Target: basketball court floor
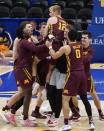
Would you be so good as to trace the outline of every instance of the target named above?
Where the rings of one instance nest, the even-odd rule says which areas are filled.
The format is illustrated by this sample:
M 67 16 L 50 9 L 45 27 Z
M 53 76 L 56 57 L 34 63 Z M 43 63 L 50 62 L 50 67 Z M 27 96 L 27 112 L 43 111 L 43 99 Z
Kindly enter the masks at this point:
M 1 108 L 5 105 L 7 100 L 15 93 L 16 93 L 17 89 L 13 73 L 13 62 L 12 58 L 9 58 L 9 65 L 1 66 L 0 67 L 0 71 L 1 77 L 3 81 L 3 85 L 0 88 L 0 108 Z M 1 115 L 0 118 L 0 131 L 36 131 L 57 131 L 63 124 L 63 115 L 62 112 L 60 118 L 58 121 L 58 126 L 53 128 L 49 128 L 46 124 L 48 120 L 48 118 L 44 120 L 37 119 L 36 121 L 39 123 L 38 126 L 39 127 L 22 127 L 20 123 L 20 115 L 22 111 L 22 106 L 17 112 L 15 118 L 16 118 L 17 126 L 18 127 L 14 127 L 10 124 L 7 124 L 6 122 L 2 120 Z M 92 64 L 91 65 L 91 72 L 94 80 L 97 93 L 101 102 L 101 106 L 104 113 L 104 63 L 94 63 Z M 82 101 L 81 102 L 79 98 L 79 109 L 80 107 L 81 120 L 78 122 L 74 122 L 70 125 L 72 125 L 72 130 L 70 131 L 87 131 L 88 129 L 88 121 L 87 117 Z M 95 127 L 96 127 L 95 131 L 104 131 L 104 121 L 100 121 L 98 115 L 98 113 L 93 101 L 92 100 L 91 96 L 88 93 L 88 97 L 90 101 L 92 108 L 93 118 L 95 123 Z M 32 110 L 34 110 L 36 103 L 36 98 L 37 97 L 33 98 L 31 103 L 29 112 L 31 115 Z M 50 107 L 47 108 L 50 109 Z

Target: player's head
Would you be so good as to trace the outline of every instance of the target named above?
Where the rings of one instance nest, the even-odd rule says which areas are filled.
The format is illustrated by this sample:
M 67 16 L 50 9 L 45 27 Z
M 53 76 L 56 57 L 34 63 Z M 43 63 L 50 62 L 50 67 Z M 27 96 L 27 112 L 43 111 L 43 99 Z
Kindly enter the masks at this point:
M 77 37 L 77 31 L 75 30 L 70 30 L 68 33 L 69 40 L 72 42 L 76 41 Z
M 50 7 L 49 10 L 49 14 L 51 17 L 59 15 L 61 15 L 61 7 L 58 5 L 54 5 Z
M 36 22 L 34 21 L 30 21 L 30 23 L 32 26 L 33 30 L 37 29 L 36 28 Z
M 25 24 L 20 26 L 16 29 L 16 36 L 21 39 L 26 39 L 30 38 L 31 35 L 33 30 L 32 27 L 32 25 L 28 23 L 29 24 Z
M 43 22 L 39 24 L 39 31 L 41 35 L 45 35 L 45 31 L 47 23 L 45 22 Z
M 74 30 L 75 29 L 73 25 L 67 24 L 65 28 L 64 34 L 64 38 L 68 40 L 68 33 L 70 30 Z
M 85 47 L 89 46 L 90 43 L 92 39 L 92 34 L 89 32 L 84 31 L 82 34 L 82 36 L 81 41 L 83 46 Z

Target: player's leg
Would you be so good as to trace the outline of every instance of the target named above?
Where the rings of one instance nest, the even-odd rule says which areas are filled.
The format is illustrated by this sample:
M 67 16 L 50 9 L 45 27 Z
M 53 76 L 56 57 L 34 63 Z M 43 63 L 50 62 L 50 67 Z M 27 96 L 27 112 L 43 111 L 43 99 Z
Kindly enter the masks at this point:
M 69 100 L 69 105 L 72 112 L 72 114 L 69 118 L 70 121 L 75 121 L 75 122 L 80 120 L 81 117 L 79 113 L 79 110 L 77 97 L 71 97 L 70 102 Z
M 87 95 L 88 84 L 86 78 L 85 72 L 82 72 L 81 79 L 80 77 L 81 81 L 81 83 L 80 87 L 81 85 L 80 89 L 79 93 L 80 91 L 79 95 L 80 93 L 80 97 L 84 105 L 88 116 L 89 122 L 89 129 L 95 129 L 95 128 L 92 115 L 92 110 L 91 105 L 88 100 Z
M 90 94 L 92 97 L 94 101 L 94 102 L 99 114 L 99 118 L 100 120 L 104 120 L 104 115 L 102 111 L 100 101 L 96 93 L 96 91 L 94 91 L 91 93 Z
M 44 86 L 41 86 L 40 89 L 40 91 L 38 95 L 36 107 L 35 108 L 32 112 L 31 116 L 34 117 L 38 118 L 39 119 L 46 119 L 46 116 L 45 116 L 41 114 L 40 113 L 40 108 L 43 102 L 42 98 L 41 100 L 42 94 L 42 92 L 44 88 Z
M 94 103 L 97 109 L 99 114 L 99 118 L 100 120 L 104 120 L 104 115 L 101 109 L 101 106 L 100 101 L 96 93 L 94 82 L 92 77 L 91 75 L 90 80 L 86 81 L 88 82 L 88 92 L 90 92 L 90 94 L 92 97 L 94 101 Z

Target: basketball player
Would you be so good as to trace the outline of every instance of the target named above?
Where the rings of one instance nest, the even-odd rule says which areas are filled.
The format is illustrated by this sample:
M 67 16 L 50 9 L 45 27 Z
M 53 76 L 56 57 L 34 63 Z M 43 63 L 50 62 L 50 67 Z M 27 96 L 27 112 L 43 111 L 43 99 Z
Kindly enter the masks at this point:
M 101 108 L 100 101 L 96 93 L 94 82 L 90 71 L 90 63 L 94 54 L 95 51 L 94 50 L 90 44 L 92 37 L 91 33 L 89 32 L 83 32 L 82 35 L 82 40 L 81 38 L 83 48 L 84 62 L 85 71 L 87 78 L 87 86 L 88 84 L 87 91 L 89 92 L 93 99 L 96 107 L 98 111 L 99 115 L 99 119 L 102 120 L 104 120 L 104 116 L 102 111 Z
M 5 110 L 9 110 L 11 107 L 11 110 L 14 114 L 23 104 L 24 97 L 22 97 L 17 103 L 16 101 L 21 97 L 21 93 L 19 93 L 21 92 L 17 93 L 11 97 L 11 98 L 8 102 L 5 107 L 4 106 L 0 112 L 1 115 L 3 119 L 7 122 L 7 120 L 5 120 L 4 113 Z M 33 120 L 34 119 L 36 118 L 34 117 L 41 119 L 46 119 L 46 116 L 44 116 L 41 114 L 40 114 L 39 110 L 44 98 L 44 95 L 42 91 L 43 88 L 40 88 L 40 90 L 37 101 L 37 104 L 33 112 L 32 111 L 32 116 L 34 116 L 29 118 Z M 18 58 L 17 45 L 19 43 L 20 39 L 16 38 L 14 42 L 13 51 L 13 57 L 14 61 Z M 45 66 L 40 66 L 44 68 L 45 68 L 45 74 L 44 74 L 45 76 L 43 77 L 43 74 L 42 77 L 40 73 L 39 72 L 40 76 L 39 74 L 40 80 L 40 84 L 41 86 L 45 84 L 46 72 L 47 72 L 46 70 L 48 70 L 48 66 L 47 68 L 48 63 L 44 61 L 43 64 L 45 64 Z M 33 97 L 37 95 L 37 90 L 39 87 L 39 83 L 38 86 L 36 82 L 35 81 L 35 86 L 33 87 L 32 94 Z M 46 23 L 41 24 L 42 26 L 40 28 L 40 30 L 41 34 L 44 34 L 44 30 L 46 30 L 42 27 L 46 26 Z M 20 24 L 23 26 L 27 24 L 31 24 L 30 23 L 29 21 L 25 21 Z M 42 37 L 41 35 L 41 39 L 41 41 L 39 36 L 39 39 L 41 45 L 42 43 Z M 37 43 L 37 39 L 36 38 L 36 42 L 34 38 L 34 43 Z M 41 53 L 37 53 L 39 57 L 40 54 Z M 46 41 L 43 41 L 43 45 L 45 42 Z M 21 114 L 21 118 L 22 120 L 22 116 Z M 39 64 L 42 65 L 42 63 Z M 39 71 L 41 70 L 39 69 L 38 69 Z M 44 80 L 42 79 L 44 78 Z M 41 60 L 41 57 L 40 58 Z M 33 78 L 34 80 L 34 77 Z
M 37 46 L 35 46 L 32 42 L 31 44 L 28 40 L 28 38 L 30 38 L 32 30 L 32 28 L 31 24 L 27 24 L 23 26 L 21 26 L 19 27 L 16 32 L 17 37 L 21 39 L 19 42 L 19 43 L 17 48 L 19 57 L 18 58 L 14 63 L 14 73 L 17 85 L 18 86 L 19 86 L 21 90 L 23 95 L 24 95 L 23 112 L 24 117 L 23 118 L 22 125 L 25 126 L 37 126 L 37 123 L 34 123 L 28 120 L 28 111 L 30 102 L 32 95 L 32 88 L 31 88 L 33 83 L 32 76 L 32 57 L 33 53 L 39 52 L 43 52 L 47 49 L 45 45 Z M 11 123 L 15 126 L 16 126 L 16 123 L 14 117 L 14 115 L 11 111 L 11 114 L 5 114 L 5 116 L 9 121 Z
M 56 51 L 62 46 L 63 46 L 62 40 L 63 42 L 64 38 L 64 31 L 66 26 L 66 22 L 65 21 L 61 16 L 61 7 L 58 5 L 53 5 L 55 6 L 51 6 L 49 9 L 50 14 L 49 12 L 50 17 L 47 22 L 46 31 L 46 35 L 49 34 L 50 34 L 54 35 L 56 39 L 53 43 L 52 46 L 55 51 Z M 55 64 L 56 60 L 51 60 L 49 67 L 49 71 L 46 78 L 46 86 L 48 89 L 51 74 Z
M 65 81 L 67 69 L 66 64 L 66 58 L 64 54 L 62 57 L 61 55 L 61 57 L 57 59 L 55 67 L 53 71 L 52 70 L 52 74 L 50 80 L 50 87 L 48 91 L 47 89 L 48 94 L 47 92 L 48 96 L 47 96 L 52 110 L 51 114 L 52 114 L 50 118 L 47 123 L 47 125 L 51 127 L 51 126 L 55 127 L 56 126 L 58 122 L 58 118 L 59 118 L 62 107 L 62 89 Z M 64 39 L 65 39 L 63 43 L 64 43 L 65 46 L 67 44 L 66 40 L 69 38 L 67 38 L 68 36 L 68 32 L 72 29 L 73 29 L 75 28 L 71 25 L 67 24 L 65 28 L 64 35 Z M 47 114 L 46 112 L 45 114 Z
M 66 55 L 67 63 L 67 73 L 66 80 L 64 84 L 63 94 L 62 99 L 63 106 L 64 122 L 64 126 L 59 130 L 61 131 L 70 130 L 71 128 L 71 126 L 69 122 L 69 101 L 72 96 L 74 97 L 78 94 L 79 94 L 85 98 L 86 102 L 88 101 L 87 96 L 87 89 L 86 76 L 84 71 L 83 58 L 82 54 L 83 52 L 81 44 L 76 42 L 77 34 L 78 33 L 74 30 L 71 30 L 68 34 L 69 39 L 70 41 L 69 45 L 66 45 L 60 48 L 59 51 L 55 52 L 52 47 L 52 46 L 49 45 L 50 53 L 53 58 L 56 59 L 64 54 Z M 92 117 L 91 107 L 89 105 L 90 114 L 89 121 L 90 129 L 94 129 L 95 127 L 93 122 Z M 48 42 L 47 46 L 49 44 Z
M 93 99 L 96 107 L 98 111 L 99 115 L 99 119 L 102 120 L 104 120 L 104 116 L 102 111 L 101 108 L 100 102 L 98 97 L 96 93 L 95 87 L 92 76 L 91 77 L 90 67 L 90 63 L 92 59 L 95 52 L 93 48 L 90 44 L 92 37 L 91 33 L 89 32 L 83 32 L 82 34 L 82 38 L 81 40 L 83 48 L 83 52 L 84 58 L 83 56 L 84 60 L 84 65 L 85 71 L 87 78 L 87 92 L 89 92 Z M 79 108 L 74 106 L 71 102 L 70 105 L 73 113 L 71 117 L 70 116 L 70 120 L 74 121 L 78 120 L 79 116 L 78 114 L 79 110 L 78 110 Z
M 45 95 L 40 94 L 45 91 L 44 87 L 45 89 L 46 76 L 48 72 L 49 64 L 49 60 L 50 59 L 45 58 L 47 55 L 47 52 L 45 56 L 45 53 L 43 54 L 37 53 L 39 54 L 36 54 L 37 59 L 39 59 L 37 65 L 37 79 L 38 77 L 37 81 L 40 85 L 39 89 L 40 91 L 40 93 L 38 97 L 37 104 L 31 115 L 32 116 L 37 118 L 44 119 L 47 117 L 39 113 L 41 112 L 39 112 L 42 102 L 43 104 L 44 99 L 43 96 Z M 46 22 L 42 22 L 41 24 L 40 22 L 39 29 L 40 34 L 37 38 L 39 42 L 38 45 L 41 45 L 45 43 L 45 34 Z M 43 57 L 44 54 L 44 57 L 45 59 L 44 59 L 40 61 L 41 57 Z

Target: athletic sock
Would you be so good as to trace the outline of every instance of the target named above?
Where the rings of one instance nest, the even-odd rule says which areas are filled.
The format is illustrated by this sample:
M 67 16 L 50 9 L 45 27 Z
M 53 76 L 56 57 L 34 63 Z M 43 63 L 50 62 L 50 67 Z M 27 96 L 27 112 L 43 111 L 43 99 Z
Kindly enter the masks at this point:
M 7 104 L 6 106 L 2 108 L 2 111 L 9 110 L 10 108 Z
M 40 107 L 36 106 L 34 111 L 32 112 L 39 113 L 39 111 Z
M 68 120 L 69 122 L 68 118 L 64 118 L 64 124 L 67 125 L 68 125 Z

